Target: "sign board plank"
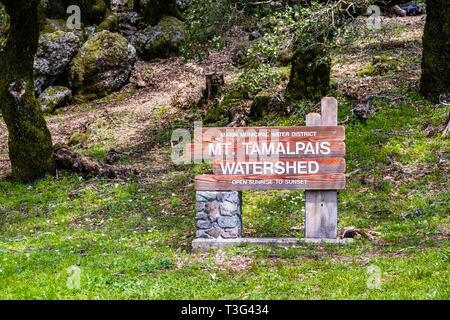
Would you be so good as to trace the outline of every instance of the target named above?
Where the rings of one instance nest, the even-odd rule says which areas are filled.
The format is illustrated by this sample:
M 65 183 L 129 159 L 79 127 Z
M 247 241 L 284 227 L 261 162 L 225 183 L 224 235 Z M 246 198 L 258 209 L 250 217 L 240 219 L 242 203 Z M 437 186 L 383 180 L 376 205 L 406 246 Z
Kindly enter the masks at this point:
M 213 160 L 213 172 L 217 175 L 244 174 L 261 174 L 265 175 L 272 174 L 312 174 L 341 173 L 345 173 L 346 165 L 344 158 L 289 158 L 283 158 L 279 159 L 262 159 L 258 161 L 240 159 L 230 160 Z
M 212 142 L 216 141 L 223 142 L 228 142 L 237 140 L 254 139 L 269 140 L 292 141 L 345 141 L 345 127 L 341 126 L 312 126 L 310 127 L 255 127 L 233 128 L 208 128 L 196 129 L 194 132 L 194 142 L 198 143 L 205 142 Z
M 199 175 L 195 177 L 195 186 L 196 190 L 205 191 L 209 190 L 222 191 L 247 190 L 336 190 L 345 188 L 345 174 L 341 173 L 337 174 L 317 174 L 295 175 Z
M 334 158 L 345 157 L 345 142 L 326 141 L 306 142 L 299 141 L 293 142 L 282 141 L 276 142 L 267 142 L 251 141 L 244 144 L 229 144 L 227 145 L 219 143 L 187 144 L 187 153 L 191 153 L 192 156 L 197 159 L 225 159 L 229 160 L 237 158 L 245 159 L 250 158 L 255 159 L 262 158 Z

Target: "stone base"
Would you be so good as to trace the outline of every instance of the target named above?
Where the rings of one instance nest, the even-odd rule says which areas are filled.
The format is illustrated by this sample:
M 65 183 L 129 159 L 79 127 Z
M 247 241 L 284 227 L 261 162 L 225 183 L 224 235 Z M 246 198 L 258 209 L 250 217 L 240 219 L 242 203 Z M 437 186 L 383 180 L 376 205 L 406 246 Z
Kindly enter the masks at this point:
M 198 238 L 192 241 L 192 245 L 194 250 L 203 251 L 207 251 L 211 249 L 220 249 L 226 247 L 236 246 L 257 245 L 265 245 L 267 246 L 274 245 L 282 247 L 298 245 L 306 243 L 310 243 L 321 244 L 325 243 L 338 244 L 350 243 L 354 240 L 352 238 L 336 239 L 312 238 L 246 238 L 224 239 L 202 239 Z
M 229 239 L 240 238 L 242 234 L 242 221 L 241 217 L 242 213 L 242 193 L 235 191 L 196 191 L 196 211 L 197 227 L 196 238 L 209 239 Z

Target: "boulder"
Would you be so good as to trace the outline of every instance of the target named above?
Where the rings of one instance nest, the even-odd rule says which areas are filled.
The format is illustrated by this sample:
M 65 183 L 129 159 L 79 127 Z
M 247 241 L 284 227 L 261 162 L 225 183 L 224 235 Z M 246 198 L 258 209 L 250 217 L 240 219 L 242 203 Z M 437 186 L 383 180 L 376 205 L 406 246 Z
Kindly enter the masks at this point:
M 57 109 L 65 106 L 70 103 L 72 97 L 72 93 L 70 89 L 66 87 L 58 86 L 50 86 L 42 92 L 38 99 L 43 113 L 53 113 Z
M 234 50 L 233 49 L 232 54 L 231 58 L 234 66 L 236 66 L 243 65 L 249 61 L 248 52 L 249 48 L 253 45 L 258 43 L 259 39 L 254 39 L 256 40 L 249 41 L 245 41 L 238 43 Z
M 254 120 L 258 120 L 262 118 L 267 111 L 269 105 L 270 99 L 271 98 L 269 94 L 265 92 L 261 92 L 256 95 L 251 105 L 249 117 Z
M 128 81 L 133 65 L 136 60 L 136 51 L 132 45 L 121 35 L 107 31 L 103 31 L 93 35 L 82 47 L 70 64 L 69 69 L 69 81 L 74 92 L 74 97 L 76 102 L 80 102 L 103 97 L 122 88 Z
M 176 0 L 176 5 L 179 11 L 182 12 L 186 11 L 192 3 L 193 0 Z
M 90 136 L 90 132 L 75 132 L 69 137 L 68 146 L 72 146 L 70 147 L 81 145 L 85 145 L 87 142 Z
M 262 33 L 258 30 L 256 30 L 252 32 L 249 35 L 249 41 L 252 41 L 263 37 L 263 33 Z
M 155 25 L 159 22 L 162 17 L 167 16 L 173 16 L 181 19 L 181 15 L 177 7 L 176 0 L 134 0 L 134 11 L 140 13 L 143 17 L 145 22 L 150 25 Z
M 114 12 L 121 12 L 129 10 L 132 10 L 134 5 L 133 0 L 111 0 L 111 7 Z
M 119 33 L 126 37 L 129 41 L 133 35 L 139 30 L 145 29 L 147 27 L 146 25 L 142 23 L 141 18 L 138 13 L 129 11 L 124 11 L 126 12 L 122 12 L 118 13 L 118 20 Z
M 70 31 L 75 33 L 78 37 L 82 36 L 82 30 L 76 30 L 70 29 L 68 28 L 66 20 L 62 19 L 52 19 L 46 18 L 46 28 L 51 30 L 52 31 L 45 32 L 45 28 L 44 30 L 39 30 L 41 35 L 45 33 L 51 33 L 59 30 L 60 31 L 68 32 Z
M 103 22 L 99 24 L 97 31 L 99 32 L 105 30 L 111 31 L 114 32 L 118 31 L 119 27 L 119 20 L 116 14 L 110 14 Z
M 203 119 L 203 121 L 205 124 L 217 126 L 224 126 L 229 123 L 233 121 L 233 117 L 241 108 L 241 94 L 237 91 L 226 92 L 221 102 L 211 105 L 206 115 Z
M 34 64 L 33 68 L 34 74 L 35 91 L 39 94 L 54 82 L 64 71 L 72 59 L 78 51 L 80 46 L 80 38 L 72 32 L 55 31 L 57 32 L 44 34 L 40 36 L 37 52 L 35 56 Z
M 391 71 L 396 71 L 399 65 L 398 61 L 391 57 L 382 55 L 380 56 L 375 56 L 372 61 L 372 62 L 367 65 L 364 69 L 358 72 L 358 76 L 362 77 L 367 76 L 377 76 L 385 74 Z
M 138 56 L 145 60 L 149 60 L 157 58 L 165 58 L 178 55 L 179 53 L 179 47 L 185 37 L 185 31 L 183 23 L 175 17 L 165 16 L 155 27 L 150 27 L 138 32 L 132 37 L 130 41 L 136 49 Z

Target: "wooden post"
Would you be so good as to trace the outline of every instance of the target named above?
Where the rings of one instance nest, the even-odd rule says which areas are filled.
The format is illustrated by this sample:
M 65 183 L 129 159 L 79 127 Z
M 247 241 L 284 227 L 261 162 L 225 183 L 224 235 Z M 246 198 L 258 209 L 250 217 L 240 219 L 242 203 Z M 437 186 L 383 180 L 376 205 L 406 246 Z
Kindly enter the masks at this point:
M 305 238 L 318 238 L 335 239 L 337 236 L 337 191 L 333 190 L 334 191 L 305 191 Z M 337 126 L 337 100 L 330 97 L 324 97 L 321 102 L 321 115 L 315 113 L 311 113 L 306 116 L 306 126 Z
M 221 87 L 225 84 L 224 82 L 224 78 L 223 74 L 210 73 L 205 75 L 206 83 L 206 88 L 204 94 L 206 101 L 210 101 L 214 100 L 217 96 Z

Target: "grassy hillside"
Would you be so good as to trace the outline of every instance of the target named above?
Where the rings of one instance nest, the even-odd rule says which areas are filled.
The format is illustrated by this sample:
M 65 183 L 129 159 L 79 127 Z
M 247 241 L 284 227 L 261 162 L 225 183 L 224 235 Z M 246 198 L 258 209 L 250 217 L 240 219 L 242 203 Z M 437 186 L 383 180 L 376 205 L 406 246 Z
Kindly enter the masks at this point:
M 0 124 L 0 164 L 3 177 L 0 183 L 0 299 L 310 299 L 450 299 L 449 261 L 450 257 L 449 185 L 448 172 L 450 142 L 439 133 L 449 116 L 449 106 L 431 104 L 419 97 L 417 85 L 420 75 L 421 36 L 424 20 L 419 17 L 385 19 L 381 31 L 363 34 L 350 46 L 333 52 L 333 89 L 329 94 L 339 100 L 339 119 L 346 127 L 347 188 L 339 193 L 339 229 L 350 225 L 380 233 L 374 240 L 362 238 L 348 245 L 307 245 L 290 248 L 243 247 L 205 253 L 190 252 L 195 230 L 195 192 L 192 181 L 196 174 L 209 172 L 208 165 L 173 165 L 170 160 L 170 133 L 173 128 L 190 126 L 201 117 L 201 111 L 187 108 L 198 96 L 203 83 L 200 71 L 213 65 L 224 70 L 227 83 L 234 83 L 242 70 L 230 66 L 230 48 L 212 52 L 206 61 L 185 63 L 180 59 L 138 64 L 134 73 L 145 74 L 150 86 L 139 90 L 129 87 L 100 101 L 67 108 L 47 120 L 55 142 L 67 142 L 75 132 L 88 132 L 74 148 L 90 156 L 102 159 L 110 148 L 121 150 L 121 162 L 138 167 L 143 174 L 129 181 L 104 180 L 83 177 L 64 172 L 30 186 L 11 183 L 7 178 L 6 128 Z M 269 191 L 265 192 L 244 192 L 244 236 L 284 236 L 303 237 L 304 194 L 300 191 Z M 304 125 L 305 114 L 318 107 L 304 102 L 296 106 L 289 116 L 272 113 L 250 125 Z M 370 67 L 374 56 L 383 56 L 396 64 L 380 75 L 362 71 Z M 361 112 L 368 105 L 364 97 L 373 93 L 367 113 Z M 231 46 L 239 41 L 238 37 L 231 40 Z M 280 82 L 278 90 L 283 90 L 284 82 Z M 285 67 L 276 67 L 282 73 Z

